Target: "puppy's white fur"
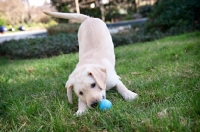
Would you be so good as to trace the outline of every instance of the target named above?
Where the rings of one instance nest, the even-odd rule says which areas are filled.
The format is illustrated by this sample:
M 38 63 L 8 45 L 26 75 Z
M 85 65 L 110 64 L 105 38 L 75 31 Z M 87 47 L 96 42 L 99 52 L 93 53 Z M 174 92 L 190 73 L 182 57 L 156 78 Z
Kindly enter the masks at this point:
M 71 104 L 72 102 L 72 89 L 74 89 L 75 94 L 79 97 L 78 110 L 75 114 L 81 114 L 86 111 L 87 107 L 92 108 L 99 102 L 104 98 L 106 98 L 106 90 L 116 87 L 117 91 L 121 94 L 124 99 L 130 101 L 134 99 L 139 95 L 127 89 L 120 79 L 115 70 L 115 61 L 114 48 L 111 36 L 107 27 L 105 23 L 101 20 L 97 18 L 92 18 L 85 15 L 72 13 L 43 12 L 46 14 L 58 18 L 73 19 L 81 23 L 82 23 L 80 27 L 78 32 L 79 50 L 79 61 L 74 71 L 70 75 L 66 84 L 67 92 L 68 99 Z

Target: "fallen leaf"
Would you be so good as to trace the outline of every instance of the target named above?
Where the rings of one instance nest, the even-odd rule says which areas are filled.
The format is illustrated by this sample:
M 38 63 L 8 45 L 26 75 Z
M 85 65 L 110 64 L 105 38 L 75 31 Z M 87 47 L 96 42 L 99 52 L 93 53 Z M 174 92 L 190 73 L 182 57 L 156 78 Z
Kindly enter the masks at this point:
M 137 72 L 133 72 L 130 74 L 135 75 L 140 75 L 142 73 Z
M 165 109 L 160 112 L 158 112 L 158 116 L 161 117 L 165 117 L 167 114 L 167 109 Z
M 36 70 L 35 69 L 35 68 L 29 68 L 26 70 L 30 73 L 31 73 Z

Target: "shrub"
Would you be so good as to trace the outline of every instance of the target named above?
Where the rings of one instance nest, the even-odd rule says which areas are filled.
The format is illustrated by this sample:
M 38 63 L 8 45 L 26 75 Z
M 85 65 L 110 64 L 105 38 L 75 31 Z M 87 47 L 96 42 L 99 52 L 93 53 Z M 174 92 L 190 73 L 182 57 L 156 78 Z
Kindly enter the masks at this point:
M 79 28 L 80 24 L 59 24 L 48 28 L 47 31 L 48 35 L 55 35 L 61 33 L 68 34 L 77 33 Z
M 139 13 L 144 17 L 148 17 L 151 11 L 152 5 L 143 5 L 145 6 L 140 6 L 139 9 Z
M 155 30 L 159 30 L 163 32 L 167 32 L 170 30 L 176 30 L 180 32 L 182 31 L 189 30 L 193 30 L 193 28 L 199 28 L 200 16 L 198 11 L 196 10 L 200 8 L 200 4 L 199 0 L 190 0 L 192 1 L 184 0 L 158 0 L 154 5 L 150 14 L 149 19 L 147 26 L 147 31 Z M 196 25 L 193 24 L 195 23 Z
M 113 34 L 112 37 L 112 38 L 115 48 L 117 46 L 129 44 L 134 42 L 131 40 L 131 36 L 127 34 L 121 33 L 117 34 Z
M 73 52 L 78 51 L 78 46 L 77 35 L 73 34 L 67 34 L 69 35 L 64 34 L 60 34 L 58 35 L 45 37 L 39 38 L 30 39 L 14 40 L 6 42 L 3 42 L 0 46 L 0 51 L 1 55 L 8 55 L 14 58 L 18 57 L 19 58 L 40 58 L 53 56 L 58 55 L 62 53 L 64 53 L 64 54 Z

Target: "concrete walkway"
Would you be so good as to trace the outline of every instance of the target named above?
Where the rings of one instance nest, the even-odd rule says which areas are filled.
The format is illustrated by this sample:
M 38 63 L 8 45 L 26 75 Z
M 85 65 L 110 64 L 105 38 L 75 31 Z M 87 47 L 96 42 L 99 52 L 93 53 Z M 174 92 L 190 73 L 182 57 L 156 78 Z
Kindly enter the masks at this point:
M 15 40 L 27 38 L 32 38 L 42 36 L 46 36 L 47 32 L 47 31 L 46 29 L 42 29 L 40 30 L 26 31 L 17 32 L 9 33 L 0 34 L 0 43 L 4 42 L 5 41 L 11 40 Z

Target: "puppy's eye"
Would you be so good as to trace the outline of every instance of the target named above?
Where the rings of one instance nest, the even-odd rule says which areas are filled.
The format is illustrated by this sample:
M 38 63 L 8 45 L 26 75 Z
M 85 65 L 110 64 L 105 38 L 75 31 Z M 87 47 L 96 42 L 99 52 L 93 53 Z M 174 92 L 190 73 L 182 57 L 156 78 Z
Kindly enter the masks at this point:
M 93 88 L 97 85 L 94 83 L 92 85 L 91 83 L 91 88 Z
M 81 91 L 78 93 L 81 95 L 83 95 L 83 92 Z

